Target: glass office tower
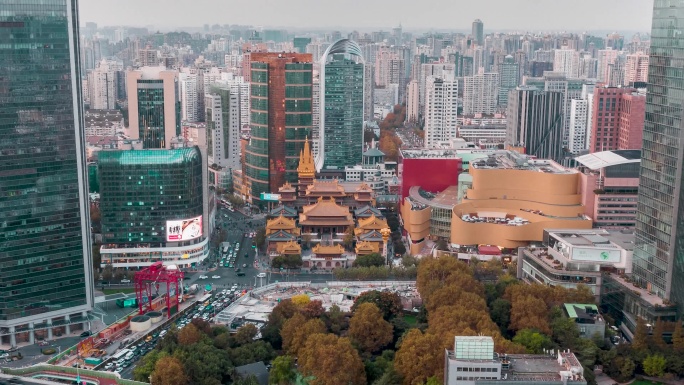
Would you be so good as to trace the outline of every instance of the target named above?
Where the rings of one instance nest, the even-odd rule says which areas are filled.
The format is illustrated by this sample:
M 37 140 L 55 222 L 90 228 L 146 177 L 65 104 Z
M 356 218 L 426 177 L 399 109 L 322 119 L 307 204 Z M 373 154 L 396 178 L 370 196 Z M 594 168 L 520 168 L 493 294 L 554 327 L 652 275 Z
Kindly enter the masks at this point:
M 684 4 L 681 0 L 655 0 L 654 5 L 648 78 L 648 86 L 638 201 L 636 231 L 636 245 L 633 258 L 633 272 L 638 284 L 661 298 L 676 302 L 681 313 L 684 297 L 684 192 L 682 188 L 682 174 L 684 170 L 684 129 L 682 117 L 684 109 Z
M 360 47 L 354 42 L 348 39 L 341 39 L 330 46 L 323 55 L 321 61 L 321 136 L 323 144 L 324 164 L 324 169 L 342 169 L 346 166 L 353 166 L 362 163 L 363 143 L 364 82 L 364 64 Z
M 0 143 L 0 344 L 13 346 L 22 341 L 31 342 L 38 335 L 51 339 L 54 333 L 69 333 L 72 327 L 87 327 L 87 311 L 93 307 L 91 252 L 80 72 L 77 0 L 58 0 L 30 1 L 14 0 L 10 2 L 0 2 L 0 135 L 3 139 Z
M 303 148 L 305 140 L 311 136 L 312 124 L 312 99 L 313 67 L 311 54 L 287 53 L 258 53 L 251 53 L 251 83 L 250 114 L 251 139 L 245 150 L 245 163 L 243 172 L 244 182 L 250 186 L 250 193 L 253 203 L 260 204 L 260 193 L 276 192 L 285 182 L 296 183 L 298 179 L 297 170 L 300 152 Z

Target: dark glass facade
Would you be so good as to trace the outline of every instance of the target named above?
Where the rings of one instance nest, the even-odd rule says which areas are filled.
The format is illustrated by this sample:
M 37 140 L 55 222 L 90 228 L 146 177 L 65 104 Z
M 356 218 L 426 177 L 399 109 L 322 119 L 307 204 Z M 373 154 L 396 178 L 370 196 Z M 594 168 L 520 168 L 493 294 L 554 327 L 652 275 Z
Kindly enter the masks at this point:
M 363 144 L 364 72 L 364 65 L 348 58 L 343 54 L 332 55 L 332 60 L 325 65 L 324 106 L 324 169 L 342 169 L 346 166 L 353 166 L 362 162 Z
M 0 326 L 17 324 L 22 318 L 50 312 L 54 315 L 89 309 L 92 304 L 90 240 L 87 199 L 87 180 L 84 149 L 84 136 L 79 59 L 77 3 L 73 0 L 59 0 L 27 1 L 16 0 L 9 2 L 0 2 L 0 134 L 3 139 L 0 143 Z
M 680 0 L 655 0 L 654 5 L 648 78 L 646 109 L 638 200 L 636 231 L 636 242 L 633 259 L 633 272 L 637 282 L 662 298 L 673 300 L 681 308 L 684 297 L 684 192 L 681 186 L 684 169 L 682 149 L 684 145 L 682 119 L 684 99 L 684 2 Z
M 250 98 L 251 128 L 251 139 L 246 148 L 245 155 L 244 177 L 251 186 L 251 194 L 253 201 L 257 204 L 261 193 L 277 192 L 278 188 L 286 182 L 296 183 L 298 178 L 297 169 L 299 158 L 305 139 L 311 135 L 312 125 L 312 71 L 311 54 L 251 53 L 251 94 Z
M 162 149 L 144 150 L 103 151 L 99 152 L 98 171 L 100 179 L 100 208 L 103 239 L 105 243 L 116 244 L 122 247 L 134 247 L 138 245 L 148 245 L 152 247 L 166 246 L 167 238 L 166 229 L 167 221 L 190 219 L 203 215 L 202 160 L 200 151 L 196 146 L 169 150 Z M 201 237 L 184 242 L 179 242 L 180 246 L 201 242 Z
M 138 117 L 139 137 L 143 144 L 144 148 L 165 148 L 165 142 L 164 96 L 163 80 L 157 79 L 151 79 L 149 80 L 138 80 L 137 96 L 138 98 Z

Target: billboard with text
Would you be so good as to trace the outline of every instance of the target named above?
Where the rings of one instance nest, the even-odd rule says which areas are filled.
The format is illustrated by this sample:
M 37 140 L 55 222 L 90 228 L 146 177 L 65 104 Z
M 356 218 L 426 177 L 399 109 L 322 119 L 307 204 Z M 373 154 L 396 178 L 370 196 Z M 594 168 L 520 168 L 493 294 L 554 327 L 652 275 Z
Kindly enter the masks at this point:
M 202 215 L 194 218 L 181 220 L 170 220 L 166 222 L 166 233 L 167 241 L 175 242 L 178 241 L 185 241 L 197 238 L 202 236 Z

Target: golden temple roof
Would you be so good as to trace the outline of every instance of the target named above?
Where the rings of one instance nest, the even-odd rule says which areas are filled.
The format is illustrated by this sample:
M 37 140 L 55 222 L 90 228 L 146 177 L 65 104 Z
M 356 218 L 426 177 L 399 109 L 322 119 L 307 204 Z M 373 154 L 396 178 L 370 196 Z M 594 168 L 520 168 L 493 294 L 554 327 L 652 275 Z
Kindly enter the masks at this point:
M 326 255 L 333 254 L 342 254 L 344 253 L 344 249 L 341 245 L 337 244 L 336 244 L 329 246 L 324 246 L 320 244 L 318 244 L 312 248 L 312 252 L 315 254 L 322 254 Z
M 379 246 L 377 242 L 359 241 L 361 242 L 357 242 L 355 249 L 356 254 L 364 255 L 374 253 L 378 253 L 379 251 Z
M 266 227 L 268 231 L 285 230 L 292 230 L 297 229 L 297 227 L 294 219 L 286 218 L 282 214 L 276 218 L 267 221 Z
M 288 241 L 290 242 L 283 243 L 279 243 L 277 246 L 277 252 L 280 254 L 294 255 L 295 254 L 301 254 L 301 246 L 295 241 Z
M 299 164 L 297 170 L 298 174 L 300 178 L 315 178 L 315 166 L 312 152 L 309 143 L 308 136 L 305 141 L 304 147 L 300 154 Z

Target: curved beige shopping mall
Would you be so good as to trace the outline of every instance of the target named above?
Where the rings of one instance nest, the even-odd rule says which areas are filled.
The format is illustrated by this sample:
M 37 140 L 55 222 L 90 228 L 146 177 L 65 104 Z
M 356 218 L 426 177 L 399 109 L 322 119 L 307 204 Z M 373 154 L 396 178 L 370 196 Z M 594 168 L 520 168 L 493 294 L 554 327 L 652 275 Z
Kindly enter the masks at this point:
M 575 170 L 567 169 L 552 161 L 532 159 L 515 153 L 503 152 L 478 162 L 471 163 L 469 171 L 472 177 L 472 187 L 468 189 L 462 202 L 454 206 L 451 227 L 451 243 L 461 245 L 486 244 L 509 248 L 523 246 L 535 241 L 542 241 L 543 229 L 587 229 L 592 227 L 592 221 L 584 215 L 584 209 L 581 204 L 580 183 L 580 174 Z

